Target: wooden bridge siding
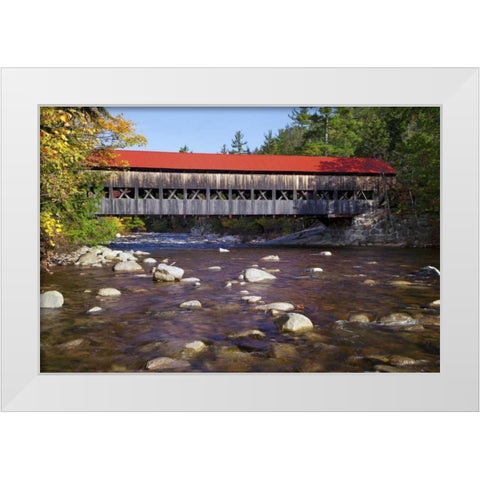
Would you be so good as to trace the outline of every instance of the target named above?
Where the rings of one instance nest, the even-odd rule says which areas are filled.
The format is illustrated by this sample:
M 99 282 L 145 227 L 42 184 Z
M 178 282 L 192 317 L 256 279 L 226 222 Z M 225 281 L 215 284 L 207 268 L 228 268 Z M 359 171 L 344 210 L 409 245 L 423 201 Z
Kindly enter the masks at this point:
M 371 210 L 375 207 L 385 188 L 385 182 L 389 184 L 395 180 L 390 177 L 383 178 L 375 175 L 355 176 L 335 176 L 296 175 L 224 174 L 205 173 L 199 174 L 158 172 L 105 172 L 107 178 L 105 184 L 110 190 L 109 198 L 102 198 L 99 214 L 108 215 L 194 215 L 203 216 L 216 215 L 220 216 L 237 215 L 356 215 Z M 369 190 L 374 192 L 374 200 L 338 200 L 336 193 L 333 200 L 314 199 L 310 200 L 232 200 L 232 190 L 247 190 L 253 196 L 253 190 L 266 190 L 275 192 L 277 190 L 307 191 L 336 190 Z M 206 190 L 208 200 L 185 199 L 163 199 L 163 190 L 175 188 L 185 195 L 186 189 L 197 189 Z M 149 199 L 139 198 L 138 188 L 151 188 L 160 190 L 160 199 Z M 134 198 L 113 198 L 113 188 L 130 187 Z M 209 193 L 215 189 L 228 191 L 228 200 L 211 200 Z
M 204 200 L 171 200 L 135 199 L 102 199 L 99 214 L 106 215 L 132 216 L 139 215 L 185 215 L 204 216 L 255 215 L 259 216 L 282 215 L 357 215 L 375 209 L 376 201 L 342 200 L 311 200 L 297 201 L 293 200 L 285 201 L 262 200 L 244 201 L 232 201 L 231 207 L 229 201 L 216 200 L 209 203 Z
M 384 187 L 384 180 L 379 175 L 313 175 L 271 174 L 267 175 L 255 174 L 224 174 L 206 173 L 150 172 L 103 172 L 107 178 L 105 184 L 114 188 L 125 187 L 158 188 L 220 189 L 233 189 L 248 190 L 252 189 L 281 190 L 327 190 L 345 190 L 358 189 L 382 191 Z M 387 182 L 391 182 L 391 177 L 387 177 Z

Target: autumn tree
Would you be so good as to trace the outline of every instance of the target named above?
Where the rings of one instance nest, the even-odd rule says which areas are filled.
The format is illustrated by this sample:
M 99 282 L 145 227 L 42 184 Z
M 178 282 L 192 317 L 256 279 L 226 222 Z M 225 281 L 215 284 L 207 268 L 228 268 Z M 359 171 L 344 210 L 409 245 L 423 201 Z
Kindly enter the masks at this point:
M 113 150 L 146 143 L 146 139 L 134 132 L 134 124 L 120 116 L 113 116 L 103 107 L 41 107 L 40 112 L 40 218 L 41 252 L 43 257 L 47 257 L 58 246 L 79 243 L 94 243 L 107 240 L 112 233 L 112 225 L 95 215 L 103 186 L 101 175 L 90 168 L 94 157 L 97 166 L 110 161 L 115 157 Z

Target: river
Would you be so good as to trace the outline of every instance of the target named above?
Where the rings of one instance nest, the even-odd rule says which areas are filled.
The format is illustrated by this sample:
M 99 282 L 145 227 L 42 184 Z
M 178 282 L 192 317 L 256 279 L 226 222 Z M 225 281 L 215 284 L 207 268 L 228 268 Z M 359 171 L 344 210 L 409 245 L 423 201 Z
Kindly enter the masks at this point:
M 440 297 L 440 281 L 437 275 L 411 275 L 427 265 L 440 267 L 440 252 L 436 249 L 416 249 L 385 247 L 330 247 L 331 257 L 322 254 L 327 248 L 249 246 L 236 243 L 233 238 L 208 238 L 185 234 L 159 234 L 146 233 L 118 239 L 110 248 L 146 252 L 158 261 L 166 259 L 185 270 L 184 277 L 198 277 L 201 285 L 152 282 L 151 264 L 141 263 L 146 256 L 137 257 L 146 273 L 115 273 L 111 264 L 101 268 L 67 265 L 53 267 L 53 274 L 41 273 L 41 291 L 58 290 L 64 295 L 64 305 L 57 309 L 40 309 L 41 372 L 148 372 L 146 366 L 149 361 L 158 357 L 173 359 L 163 371 L 211 372 L 438 372 L 440 368 L 440 340 L 439 309 L 428 306 Z M 280 331 L 272 314 L 254 310 L 255 305 L 242 300 L 245 291 L 262 298 L 261 302 L 289 302 L 312 321 L 314 329 L 303 333 L 284 333 Z M 276 279 L 266 282 L 240 284 L 239 275 L 252 264 L 271 270 Z M 405 325 L 384 325 L 379 319 L 393 313 L 407 313 L 413 320 Z M 96 294 L 101 287 L 114 287 L 122 293 L 119 297 L 100 297 Z M 185 344 L 201 340 L 206 346 L 199 354 L 185 349 Z M 353 313 L 364 313 L 370 318 L 370 323 L 346 321 Z M 203 308 L 185 309 L 178 306 L 186 300 L 199 300 Z M 261 258 L 277 254 L 279 261 L 266 261 Z M 312 274 L 306 271 L 318 266 L 324 271 Z M 94 306 L 103 308 L 97 313 L 86 313 Z M 222 247 L 230 252 L 219 252 Z M 222 267 L 212 271 L 211 266 Z

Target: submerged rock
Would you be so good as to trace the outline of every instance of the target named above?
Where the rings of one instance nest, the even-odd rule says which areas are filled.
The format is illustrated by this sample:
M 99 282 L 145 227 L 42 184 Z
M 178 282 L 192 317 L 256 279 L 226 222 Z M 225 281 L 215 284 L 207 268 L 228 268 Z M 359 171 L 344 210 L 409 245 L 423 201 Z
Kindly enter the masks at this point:
M 286 313 L 275 320 L 275 322 L 282 332 L 300 332 L 307 331 L 313 329 L 313 324 L 309 318 L 301 314 L 295 313 Z
M 326 256 L 332 256 L 332 253 L 329 251 L 323 251 L 319 253 L 321 254 L 319 255 Z
M 189 368 L 190 364 L 188 361 L 175 359 L 168 357 L 158 357 L 149 361 L 148 361 L 146 365 L 146 369 L 151 371 L 174 370 L 184 370 Z
M 265 337 L 265 333 L 259 330 L 255 329 L 250 329 L 252 330 L 247 330 L 229 335 L 228 337 L 233 339 L 237 338 L 252 337 L 250 338 L 262 339 Z
M 136 262 L 131 260 L 127 260 L 129 261 L 120 262 L 114 265 L 113 270 L 116 272 L 135 272 L 142 271 L 143 273 L 143 268 Z
M 220 271 L 222 268 L 219 266 L 211 266 L 207 268 L 209 269 L 207 270 L 214 271 Z
M 273 275 L 269 273 L 259 269 L 253 268 L 247 268 L 245 271 L 245 280 L 252 283 L 267 280 L 275 279 L 277 278 Z
M 62 294 L 55 290 L 45 292 L 40 295 L 40 308 L 61 308 L 64 302 L 64 298 Z
M 199 340 L 197 340 L 184 345 L 184 348 L 182 354 L 185 356 L 189 357 L 194 355 L 200 353 L 208 348 L 206 344 L 203 342 Z
M 381 325 L 393 326 L 400 325 L 414 325 L 418 323 L 418 321 L 407 314 L 403 313 L 393 313 L 386 316 L 380 318 L 377 323 Z
M 280 359 L 290 360 L 298 356 L 298 352 L 295 346 L 290 344 L 284 343 L 275 343 L 272 347 L 273 355 L 275 358 Z
M 248 295 L 246 296 L 241 297 L 242 300 L 247 302 L 250 303 L 255 303 L 259 302 L 262 298 L 261 296 Z
M 72 349 L 77 347 L 84 343 L 84 339 L 80 338 L 78 339 L 72 340 L 59 345 L 60 348 L 68 349 Z
M 398 287 L 406 287 L 414 285 L 412 283 L 412 282 L 402 280 L 398 280 L 396 281 L 392 281 L 391 280 L 390 285 Z
M 311 267 L 306 269 L 306 272 L 311 273 L 319 273 L 323 272 L 323 269 L 320 267 Z
M 398 355 L 394 355 L 389 358 L 389 363 L 394 366 L 403 366 L 412 365 L 416 363 L 418 363 L 414 359 L 407 357 Z
M 378 364 L 373 367 L 375 371 L 380 372 L 393 373 L 397 373 L 402 372 L 402 370 L 396 367 L 390 365 Z
M 191 301 L 186 301 L 180 304 L 180 308 L 202 308 L 202 305 L 200 301 L 196 300 L 189 300 Z
M 348 321 L 350 322 L 365 323 L 369 323 L 370 321 L 369 317 L 366 314 L 360 313 L 349 314 Z
M 418 318 L 418 322 L 422 325 L 429 325 L 440 326 L 440 318 L 439 316 L 431 315 L 423 315 Z
M 97 306 L 93 307 L 86 312 L 88 313 L 96 313 L 102 311 L 102 309 L 103 308 Z
M 98 295 L 101 296 L 117 296 L 121 295 L 121 292 L 118 290 L 114 288 L 106 287 L 108 288 L 102 288 L 98 291 Z

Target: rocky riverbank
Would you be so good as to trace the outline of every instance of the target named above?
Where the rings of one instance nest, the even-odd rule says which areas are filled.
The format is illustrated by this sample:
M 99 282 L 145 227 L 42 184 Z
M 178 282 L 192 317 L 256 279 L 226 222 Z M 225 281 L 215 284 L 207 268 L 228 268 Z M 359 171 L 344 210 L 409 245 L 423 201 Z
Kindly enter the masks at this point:
M 328 246 L 391 246 L 414 247 L 439 247 L 439 225 L 433 223 L 429 217 L 402 217 L 393 215 L 387 218 L 383 210 L 357 216 L 350 220 L 346 220 L 328 224 L 320 223 L 314 227 L 285 236 L 264 242 L 265 245 Z

